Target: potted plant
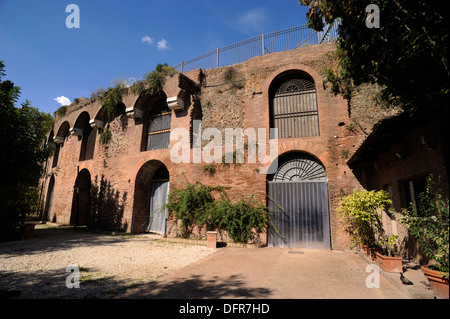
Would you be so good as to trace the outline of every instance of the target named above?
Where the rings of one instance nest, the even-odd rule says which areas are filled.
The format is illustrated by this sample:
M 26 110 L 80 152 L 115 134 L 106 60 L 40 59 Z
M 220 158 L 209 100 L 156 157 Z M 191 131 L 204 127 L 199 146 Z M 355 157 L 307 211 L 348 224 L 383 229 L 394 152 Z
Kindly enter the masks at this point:
M 385 209 L 386 206 L 392 203 L 389 194 L 384 190 L 379 191 L 355 190 L 353 193 L 341 199 L 340 204 L 338 208 L 339 216 L 344 222 L 344 229 L 349 233 L 351 241 L 350 247 L 353 248 L 359 245 L 374 261 L 376 258 L 376 253 L 381 251 L 381 238 L 385 238 L 384 231 L 380 215 L 380 210 Z
M 401 223 L 407 226 L 411 235 L 415 238 L 423 249 L 425 256 L 430 259 L 432 263 L 422 266 L 422 270 L 425 276 L 428 280 L 434 291 L 436 298 L 441 299 L 449 299 L 449 200 L 445 202 L 439 192 L 433 192 L 434 186 L 432 179 L 432 174 L 427 179 L 426 191 L 419 195 L 418 205 L 416 210 L 412 209 L 404 212 L 405 216 L 401 219 Z
M 398 238 L 399 237 L 395 235 L 387 236 L 383 234 L 380 238 L 384 248 L 382 252 L 376 252 L 376 258 L 378 266 L 387 272 L 391 272 L 402 273 L 403 269 L 402 258 L 394 256 L 394 247 L 396 247 L 396 243 Z

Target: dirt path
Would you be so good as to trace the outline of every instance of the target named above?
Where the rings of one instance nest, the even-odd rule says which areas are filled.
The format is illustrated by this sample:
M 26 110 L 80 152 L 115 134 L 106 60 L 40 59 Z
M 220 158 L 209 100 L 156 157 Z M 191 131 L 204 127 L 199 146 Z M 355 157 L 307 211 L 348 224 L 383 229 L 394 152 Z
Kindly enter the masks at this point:
M 116 236 L 94 233 L 83 230 L 75 231 L 71 228 L 45 225 L 37 225 L 34 238 L 30 240 L 5 243 L 0 243 L 0 298 L 110 298 L 169 274 L 215 252 L 203 246 L 166 242 L 159 240 L 159 236 L 154 235 L 128 236 Z M 66 283 L 67 277 L 73 273 L 65 271 L 69 265 L 76 265 L 80 271 L 80 288 L 68 289 Z M 76 282 L 72 280 L 68 284 Z

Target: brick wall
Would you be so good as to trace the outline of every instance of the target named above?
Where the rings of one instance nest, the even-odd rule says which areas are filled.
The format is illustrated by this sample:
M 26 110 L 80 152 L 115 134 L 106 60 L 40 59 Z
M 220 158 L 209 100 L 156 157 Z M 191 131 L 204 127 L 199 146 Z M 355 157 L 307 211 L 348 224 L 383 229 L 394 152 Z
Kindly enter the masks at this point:
M 238 65 L 209 70 L 195 70 L 183 74 L 196 83 L 202 82 L 201 91 L 195 96 L 189 94 L 185 102 L 190 108 L 180 112 L 172 112 L 172 128 L 191 128 L 194 107 L 202 109 L 202 128 L 215 127 L 222 132 L 226 128 L 265 128 L 269 133 L 269 88 L 274 79 L 285 71 L 296 69 L 306 72 L 314 79 L 317 91 L 320 136 L 279 140 L 279 156 L 294 150 L 306 152 L 320 160 L 326 168 L 329 181 L 329 199 L 332 248 L 341 249 L 347 246 L 348 240 L 335 211 L 341 195 L 350 193 L 353 189 L 362 187 L 346 164 L 346 157 L 353 152 L 366 136 L 361 130 L 349 131 L 345 126 L 353 121 L 349 116 L 347 100 L 332 94 L 324 81 L 325 68 L 336 63 L 331 55 L 336 48 L 331 43 L 257 57 Z M 107 189 L 109 203 L 117 206 L 114 217 L 105 217 L 106 203 L 99 206 L 98 201 L 107 199 L 95 197 L 96 208 L 101 207 L 102 216 L 95 219 L 98 227 L 143 231 L 141 223 L 145 223 L 146 205 L 151 172 L 159 165 L 164 164 L 170 173 L 171 189 L 179 187 L 186 183 L 199 181 L 206 185 L 223 185 L 231 187 L 229 194 L 232 198 L 266 192 L 266 176 L 259 173 L 259 163 L 225 167 L 219 164 L 213 177 L 202 169 L 205 164 L 182 163 L 176 164 L 171 161 L 170 150 L 140 151 L 144 132 L 142 119 L 122 115 L 108 124 L 112 134 L 112 140 L 106 147 L 99 144 L 100 133 L 98 134 L 93 160 L 79 162 L 81 141 L 77 135 L 69 136 L 61 149 L 58 167 L 47 170 L 47 176 L 55 175 L 55 184 L 51 218 L 62 224 L 69 224 L 77 170 L 88 169 L 95 190 Z M 101 102 L 82 99 L 80 103 L 69 107 L 67 116 L 57 119 L 54 128 L 55 135 L 66 120 L 72 128 L 81 112 L 88 111 L 91 120 L 95 118 L 101 109 Z M 370 122 L 385 115 L 384 110 L 378 109 L 369 102 L 356 99 L 352 106 L 366 128 L 370 130 Z M 168 80 L 164 90 L 167 97 L 171 97 L 179 93 L 179 83 L 176 76 Z M 129 92 L 124 95 L 123 102 L 127 109 L 140 105 L 141 98 Z M 375 115 L 365 120 L 364 109 L 372 108 Z M 44 181 L 44 196 L 49 182 L 48 176 Z M 232 72 L 231 83 L 226 75 Z M 171 147 L 179 141 L 171 140 Z M 191 159 L 194 151 L 190 148 Z
M 433 180 L 435 184 L 435 190 L 439 190 L 445 202 L 449 199 L 449 193 L 448 180 L 443 158 L 441 143 L 438 132 L 434 126 L 425 125 L 406 131 L 403 141 L 391 145 L 388 152 L 380 155 L 377 161 L 378 167 L 377 181 L 379 189 L 388 188 L 393 200 L 393 206 L 398 212 L 405 208 L 411 209 L 405 197 L 406 187 L 406 182 L 412 180 L 419 180 L 424 181 L 429 174 L 433 174 Z M 398 216 L 386 214 L 383 221 L 388 234 L 394 234 L 399 236 L 399 255 L 409 259 L 415 260 L 421 263 L 426 263 L 427 259 L 420 249 L 416 241 L 408 236 L 408 232 L 402 224 L 398 223 Z M 403 154 L 402 158 L 397 157 L 397 153 Z M 423 144 L 426 139 L 428 144 Z

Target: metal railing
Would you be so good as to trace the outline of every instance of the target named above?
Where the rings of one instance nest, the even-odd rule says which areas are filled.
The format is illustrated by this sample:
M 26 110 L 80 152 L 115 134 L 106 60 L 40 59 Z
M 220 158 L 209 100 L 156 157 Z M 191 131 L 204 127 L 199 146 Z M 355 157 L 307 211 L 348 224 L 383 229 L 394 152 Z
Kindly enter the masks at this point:
M 254 57 L 276 52 L 281 52 L 303 47 L 325 43 L 333 41 L 338 38 L 338 28 L 340 21 L 334 23 L 326 26 L 323 31 L 319 32 L 313 30 L 305 25 L 290 28 L 255 37 L 238 43 L 214 50 L 189 60 L 185 61 L 173 66 L 177 71 L 184 72 L 198 68 L 205 69 L 210 69 L 244 62 Z

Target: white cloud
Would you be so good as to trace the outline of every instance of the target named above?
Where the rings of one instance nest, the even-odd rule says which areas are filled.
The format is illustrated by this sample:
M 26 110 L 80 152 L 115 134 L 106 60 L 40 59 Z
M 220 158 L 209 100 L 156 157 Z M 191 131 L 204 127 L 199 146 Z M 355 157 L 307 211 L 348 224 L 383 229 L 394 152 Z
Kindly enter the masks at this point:
M 156 43 L 157 50 L 162 51 L 164 51 L 170 48 L 166 39 L 162 38 L 161 40 Z M 149 45 L 153 45 L 155 42 L 154 38 L 152 38 L 148 36 L 145 36 L 141 38 L 141 42 L 143 43 L 147 43 Z
M 141 38 L 141 42 L 144 43 L 146 43 L 150 45 L 154 43 L 154 39 L 148 36 L 145 36 Z
M 71 103 L 70 99 L 66 98 L 68 97 L 62 96 L 60 97 L 58 97 L 54 99 L 56 101 L 62 105 L 63 106 L 72 104 Z
M 159 51 L 163 51 L 169 49 L 169 46 L 167 40 L 165 40 L 164 38 L 160 40 L 157 44 L 157 48 Z
M 237 19 L 237 26 L 243 29 L 245 29 L 241 31 L 260 32 L 263 28 L 270 20 L 268 13 L 263 9 L 256 8 L 239 15 Z
M 131 76 L 130 76 L 126 82 L 126 86 L 129 87 L 133 85 L 133 84 L 139 80 L 138 78 Z
M 212 4 L 212 1 L 206 0 L 201 0 L 221 21 L 229 27 L 233 29 L 241 32 L 250 36 L 254 36 L 259 33 L 260 35 L 267 26 L 272 23 L 271 15 L 271 11 L 267 7 L 267 5 L 261 7 L 257 7 L 249 10 L 243 11 L 239 11 L 235 10 L 228 13 L 225 13 Z

